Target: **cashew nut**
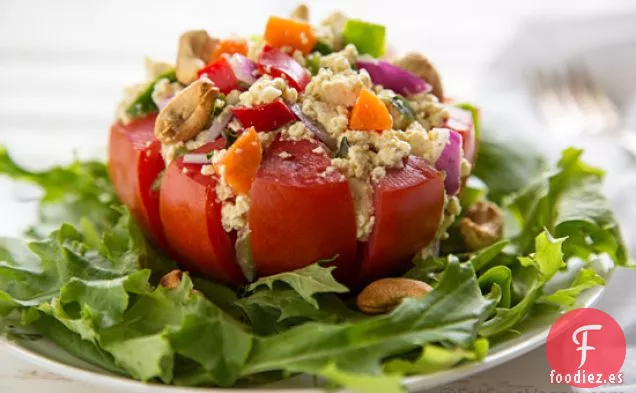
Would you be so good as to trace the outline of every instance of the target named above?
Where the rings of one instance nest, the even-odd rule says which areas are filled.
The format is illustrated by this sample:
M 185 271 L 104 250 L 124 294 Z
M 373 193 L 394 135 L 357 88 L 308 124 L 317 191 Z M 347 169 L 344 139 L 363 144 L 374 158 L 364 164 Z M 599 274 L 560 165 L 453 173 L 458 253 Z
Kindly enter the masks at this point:
M 173 289 L 179 286 L 181 282 L 183 274 L 182 270 L 174 270 L 163 276 L 160 280 L 160 285 L 164 287 L 169 289 Z
M 389 312 L 399 305 L 405 297 L 416 298 L 420 298 L 432 291 L 432 287 L 421 281 L 404 278 L 385 278 L 376 281 L 368 285 L 358 296 L 356 300 L 356 304 L 361 311 L 367 314 L 377 314 Z
M 463 239 L 469 250 L 473 251 L 481 249 L 490 245 L 502 238 L 503 230 L 503 220 L 502 215 L 498 207 L 493 203 L 486 201 L 479 201 L 467 211 L 466 215 L 460 222 L 460 232 Z
M 432 86 L 432 94 L 436 96 L 442 103 L 444 100 L 444 92 L 440 76 L 435 68 L 429 60 L 423 54 L 412 52 L 407 54 L 403 57 L 394 61 L 394 64 L 406 70 L 411 72 L 428 83 Z
M 219 42 L 218 39 L 210 37 L 205 30 L 195 30 L 186 32 L 180 36 L 179 43 L 178 54 L 176 64 L 176 76 L 178 81 L 184 85 L 188 85 L 198 79 L 197 72 L 206 65 Z
M 290 16 L 291 16 L 291 18 L 307 22 L 309 21 L 309 9 L 307 5 L 305 4 L 299 4 L 292 12 Z
M 182 141 L 186 141 L 196 136 L 201 130 L 205 128 L 210 120 L 212 110 L 214 110 L 215 100 L 219 93 L 219 91 L 212 82 L 206 79 L 200 79 L 187 87 L 178 94 L 160 111 L 155 124 L 155 136 L 163 143 L 170 144 Z

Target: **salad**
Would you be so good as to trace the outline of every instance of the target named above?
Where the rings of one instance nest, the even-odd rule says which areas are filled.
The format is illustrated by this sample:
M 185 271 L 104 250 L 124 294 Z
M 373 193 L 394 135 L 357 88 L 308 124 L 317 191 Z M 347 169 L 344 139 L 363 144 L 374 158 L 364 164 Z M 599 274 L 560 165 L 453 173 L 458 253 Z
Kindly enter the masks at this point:
M 72 354 L 107 371 L 148 382 L 194 386 L 252 386 L 307 372 L 334 385 L 367 392 L 400 392 L 404 375 L 431 373 L 483 358 L 502 338 L 516 333 L 538 309 L 559 313 L 576 307 L 579 293 L 605 283 L 597 262 L 602 259 L 620 267 L 630 265 L 615 218 L 601 190 L 603 171 L 582 162 L 580 149 L 567 148 L 553 168 L 521 138 L 482 131 L 479 109 L 446 96 L 438 71 L 422 53 L 387 56 L 385 26 L 335 13 L 316 25 L 310 24 L 307 6 L 299 6 L 290 17 L 270 16 L 262 36 L 214 38 L 202 29 L 181 34 L 175 65 L 147 60 L 148 81 L 127 89 L 110 132 L 107 163 L 84 160 L 38 172 L 21 166 L 0 146 L 0 173 L 42 187 L 39 221 L 20 239 L 0 238 L 0 330 L 13 340 L 47 337 Z M 567 268 L 575 274 L 556 290 L 546 285 Z

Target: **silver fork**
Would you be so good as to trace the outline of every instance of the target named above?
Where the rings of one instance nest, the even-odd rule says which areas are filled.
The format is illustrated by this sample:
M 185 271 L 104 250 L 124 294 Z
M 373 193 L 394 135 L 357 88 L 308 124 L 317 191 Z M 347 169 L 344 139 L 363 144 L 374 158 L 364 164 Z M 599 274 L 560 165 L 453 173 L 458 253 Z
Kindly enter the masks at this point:
M 624 148 L 632 154 L 636 156 L 636 133 L 622 128 L 621 119 L 621 114 L 617 105 L 607 93 L 599 88 L 585 68 L 571 66 L 560 72 L 536 72 L 532 79 L 532 83 L 538 106 L 550 128 L 559 131 L 568 132 L 573 135 L 582 134 L 614 133 Z

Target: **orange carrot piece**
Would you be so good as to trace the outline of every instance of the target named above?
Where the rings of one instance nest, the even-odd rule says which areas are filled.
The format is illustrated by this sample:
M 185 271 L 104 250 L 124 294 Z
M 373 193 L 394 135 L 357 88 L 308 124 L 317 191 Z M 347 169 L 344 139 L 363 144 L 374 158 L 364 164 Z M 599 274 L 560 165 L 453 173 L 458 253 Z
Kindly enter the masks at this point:
M 351 113 L 349 124 L 349 129 L 373 131 L 388 130 L 392 128 L 392 119 L 388 109 L 381 99 L 377 97 L 374 93 L 367 89 L 363 89 L 357 98 Z
M 260 166 L 263 152 L 259 137 L 253 126 L 245 130 L 229 149 L 226 154 L 217 165 L 230 187 L 239 195 L 244 195 L 248 194 L 254 179 Z
M 248 52 L 248 45 L 246 40 L 238 38 L 232 38 L 220 41 L 215 50 L 211 56 L 211 60 L 214 60 L 218 58 L 223 54 L 228 54 L 230 55 L 236 53 L 246 56 Z
M 314 47 L 317 41 L 312 31 L 311 26 L 307 23 L 296 20 L 271 16 L 267 23 L 264 35 L 265 41 L 274 47 L 279 48 L 289 46 L 300 51 L 307 55 Z

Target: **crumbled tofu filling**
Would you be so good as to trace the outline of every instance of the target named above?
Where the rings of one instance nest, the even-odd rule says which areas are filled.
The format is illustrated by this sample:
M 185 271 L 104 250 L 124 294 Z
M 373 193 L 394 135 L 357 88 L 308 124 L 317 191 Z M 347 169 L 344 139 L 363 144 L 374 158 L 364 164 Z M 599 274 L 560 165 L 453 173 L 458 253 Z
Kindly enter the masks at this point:
M 283 128 L 281 135 L 283 139 L 288 140 L 297 141 L 305 139 L 306 140 L 311 140 L 314 136 L 307 128 L 302 122 L 298 121 L 287 127 Z
M 375 221 L 373 203 L 373 191 L 369 182 L 354 178 L 349 180 L 349 183 L 353 198 L 356 217 L 357 238 L 361 241 L 367 241 L 372 231 Z
M 240 94 L 239 99 L 239 104 L 249 107 L 255 106 L 261 104 L 265 104 L 270 103 L 279 98 L 284 99 L 287 103 L 292 103 L 296 102 L 298 95 L 297 91 L 293 88 L 289 87 L 286 81 L 281 78 L 273 78 L 268 75 L 264 75 L 257 80 L 247 91 Z
M 221 211 L 222 215 L 222 224 L 226 232 L 229 232 L 234 230 L 239 231 L 246 230 L 248 226 L 249 200 L 248 196 L 240 195 L 235 198 L 235 201 L 227 201 L 223 203 Z

